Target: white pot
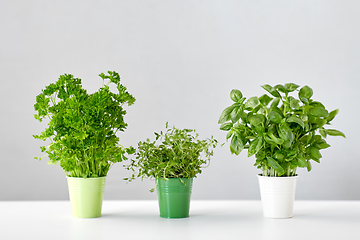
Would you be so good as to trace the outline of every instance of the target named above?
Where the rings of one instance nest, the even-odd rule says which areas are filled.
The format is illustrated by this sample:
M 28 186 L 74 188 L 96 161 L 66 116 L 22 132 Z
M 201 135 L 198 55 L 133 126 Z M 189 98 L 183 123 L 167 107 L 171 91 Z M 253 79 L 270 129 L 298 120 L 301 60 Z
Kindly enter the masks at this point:
M 264 217 L 271 218 L 291 218 L 293 215 L 293 205 L 295 197 L 295 193 L 297 176 L 287 177 L 269 177 L 258 175 L 261 197 L 262 204 L 263 208 L 263 213 Z

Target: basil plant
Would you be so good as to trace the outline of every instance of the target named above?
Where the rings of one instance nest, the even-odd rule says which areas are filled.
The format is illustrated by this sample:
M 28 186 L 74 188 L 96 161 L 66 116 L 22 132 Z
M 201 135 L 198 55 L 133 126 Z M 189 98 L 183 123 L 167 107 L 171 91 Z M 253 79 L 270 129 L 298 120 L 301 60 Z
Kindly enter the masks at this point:
M 312 169 L 311 160 L 320 163 L 321 155 L 320 150 L 327 148 L 331 146 L 324 140 L 328 135 L 333 136 L 346 136 L 341 132 L 334 129 L 329 129 L 325 128 L 334 118 L 338 113 L 338 109 L 329 112 L 321 102 L 312 99 L 313 91 L 310 87 L 305 86 L 298 90 L 299 86 L 292 83 L 288 83 L 284 85 L 277 85 L 273 87 L 269 85 L 264 85 L 261 87 L 271 95 L 265 94 L 260 97 L 253 97 L 246 99 L 239 90 L 233 89 L 230 94 L 230 99 L 235 102 L 223 111 L 219 119 L 220 129 L 228 132 L 226 139 L 231 139 L 230 146 L 231 153 L 238 155 L 244 149 L 248 149 L 248 157 L 255 155 L 256 159 L 254 166 L 262 170 L 262 175 L 271 177 L 288 176 L 295 176 L 298 167 L 305 168 L 309 171 Z M 297 91 L 298 100 L 295 96 Z

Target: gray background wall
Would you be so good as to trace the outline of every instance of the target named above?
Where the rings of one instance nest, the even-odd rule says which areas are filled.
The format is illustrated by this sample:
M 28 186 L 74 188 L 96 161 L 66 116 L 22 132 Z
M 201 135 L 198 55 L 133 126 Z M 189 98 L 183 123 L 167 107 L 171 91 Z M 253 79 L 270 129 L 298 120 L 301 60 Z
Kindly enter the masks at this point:
M 331 148 L 322 151 L 323 157 L 321 165 L 314 163 L 312 172 L 300 169 L 297 190 L 297 199 L 360 200 L 360 166 L 358 144 L 359 95 L 360 57 L 360 3 L 356 1 L 307 0 L 295 1 L 199 1 L 151 0 L 115 1 L 65 0 L 61 1 L 31 0 L 1 0 L 0 5 L 0 73 L 1 85 L 0 104 L 1 108 L 0 127 L 0 200 L 63 200 L 68 199 L 65 175 L 59 166 L 51 166 L 32 158 L 41 154 L 39 148 L 42 142 L 31 137 L 46 127 L 33 119 L 35 98 L 44 87 L 64 73 L 70 73 L 83 80 L 84 87 L 93 93 L 103 83 L 97 75 L 108 70 L 118 71 L 128 89 L 137 99 L 136 103 L 127 109 L 126 120 L 129 126 L 126 132 L 119 134 L 123 146 L 134 145 L 140 140 L 153 137 L 153 132 L 163 130 L 166 121 L 180 128 L 196 128 L 202 138 L 213 136 L 224 143 L 226 133 L 219 130 L 217 121 L 221 111 L 231 103 L 229 92 L 234 88 L 240 89 L 246 97 L 259 96 L 265 92 L 260 86 L 267 83 L 272 85 L 289 82 L 311 86 L 314 91 L 314 98 L 323 102 L 329 110 L 341 109 L 332 126 L 346 133 L 347 139 L 336 137 L 328 138 Z M 256 174 L 260 172 L 253 166 L 255 158 L 247 158 L 246 151 L 239 156 L 230 155 L 229 145 L 216 149 L 211 164 L 194 182 L 193 199 L 260 199 Z M 156 199 L 156 195 L 148 192 L 155 182 L 141 179 L 127 185 L 122 179 L 130 174 L 119 163 L 109 171 L 104 199 Z

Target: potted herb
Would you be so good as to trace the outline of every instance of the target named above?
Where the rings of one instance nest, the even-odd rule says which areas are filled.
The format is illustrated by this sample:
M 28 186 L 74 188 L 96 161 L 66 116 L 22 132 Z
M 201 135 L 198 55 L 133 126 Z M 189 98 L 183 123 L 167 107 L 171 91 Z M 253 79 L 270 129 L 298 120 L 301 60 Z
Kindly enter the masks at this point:
M 42 146 L 41 151 L 46 153 L 49 159 L 48 163 L 55 165 L 59 163 L 67 176 L 71 204 L 73 216 L 84 218 L 101 217 L 101 211 L 105 179 L 109 170 L 113 164 L 127 159 L 125 153 L 131 153 L 133 148 L 125 148 L 119 145 L 119 137 L 115 136 L 118 131 L 124 131 L 128 125 L 124 122 L 124 116 L 126 112 L 123 108 L 123 104 L 133 105 L 135 99 L 120 82 L 120 76 L 117 72 L 108 71 L 109 76 L 103 73 L 99 75 L 103 81 L 103 85 L 97 92 L 90 94 L 82 88 L 81 80 L 69 74 L 61 75 L 57 82 L 49 85 L 37 96 L 34 107 L 37 112 L 34 117 L 41 122 L 45 118 L 48 122 L 48 127 L 39 135 L 34 135 L 35 139 L 48 140 L 52 142 L 47 146 Z M 114 84 L 119 92 L 114 93 L 109 89 L 109 84 Z M 35 158 L 41 160 L 43 156 Z
M 208 165 L 213 154 L 213 148 L 216 148 L 217 142 L 213 137 L 205 140 L 198 140 L 198 134 L 192 129 L 185 129 L 169 128 L 166 122 L 166 132 L 155 133 L 156 140 L 152 142 L 148 139 L 145 141 L 139 141 L 136 153 L 136 160 L 131 160 L 131 163 L 126 168 L 133 171 L 131 178 L 125 178 L 125 180 L 132 181 L 137 177 L 146 178 L 153 178 L 155 179 L 160 211 L 160 217 L 167 218 L 182 218 L 189 217 L 189 211 L 191 191 L 194 176 L 202 172 L 201 168 Z M 155 188 L 149 191 L 153 192 Z
M 295 194 L 296 174 L 297 168 L 306 168 L 311 171 L 311 160 L 319 163 L 322 156 L 320 151 L 331 146 L 324 140 L 328 136 L 345 136 L 341 131 L 326 128 L 338 113 L 339 109 L 329 112 L 321 102 L 312 99 L 313 91 L 310 87 L 305 86 L 298 90 L 298 85 L 291 83 L 283 85 L 277 85 L 273 87 L 269 85 L 262 86 L 271 96 L 265 94 L 260 97 L 251 97 L 247 101 L 240 91 L 235 89 L 231 91 L 230 97 L 234 103 L 223 111 L 219 119 L 220 129 L 228 132 L 226 139 L 231 139 L 230 146 L 230 153 L 238 155 L 244 149 L 248 149 L 248 157 L 255 155 L 256 161 L 254 165 L 263 172 L 259 176 L 259 181 L 263 205 L 264 217 L 283 218 L 292 217 L 293 202 Z M 298 98 L 293 94 L 298 91 Z

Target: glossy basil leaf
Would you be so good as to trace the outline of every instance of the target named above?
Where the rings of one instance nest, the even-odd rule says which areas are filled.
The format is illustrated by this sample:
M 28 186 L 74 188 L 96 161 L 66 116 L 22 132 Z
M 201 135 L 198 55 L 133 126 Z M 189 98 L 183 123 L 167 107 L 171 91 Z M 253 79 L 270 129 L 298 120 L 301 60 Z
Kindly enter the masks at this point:
M 324 142 L 324 141 L 321 136 L 322 135 L 314 135 L 312 139 L 312 142 L 315 143 L 320 143 Z
M 287 94 L 288 92 L 289 91 L 285 88 L 287 87 L 282 86 L 284 85 L 279 84 L 275 86 L 274 85 L 274 89 L 276 89 L 281 92 Z
M 240 102 L 240 100 L 241 100 L 243 96 L 240 90 L 234 89 L 230 92 L 230 96 L 231 100 L 233 100 L 235 102 Z
M 281 161 L 282 160 L 284 159 L 285 155 L 283 153 L 279 152 L 275 152 L 273 156 L 273 158 L 274 158 Z
M 271 101 L 272 100 L 274 99 L 270 97 L 266 94 L 265 94 L 263 95 L 259 98 L 259 100 L 263 106 L 264 104 L 265 108 Z
M 257 160 L 261 160 L 265 159 L 266 156 L 265 151 L 259 151 L 258 154 L 257 152 L 255 156 Z
M 308 100 L 312 97 L 313 93 L 313 91 L 310 87 L 306 86 L 305 86 L 301 88 L 298 95 L 299 95 L 300 100 L 304 101 L 301 99 L 304 98 Z
M 312 142 L 313 140 L 314 133 L 313 132 L 309 132 L 308 135 L 307 139 L 306 140 L 306 144 L 308 144 Z
M 300 101 L 291 96 L 288 97 L 290 103 L 290 107 L 294 109 L 299 109 L 300 107 L 299 101 L 300 103 Z
M 292 132 L 290 128 L 285 124 L 284 125 L 280 125 L 278 130 L 279 136 L 280 138 L 284 140 L 288 140 L 290 143 L 291 144 L 293 140 L 294 137 Z
M 272 96 L 281 98 L 281 96 L 279 92 L 269 85 L 268 84 L 261 86 L 261 87 L 272 95 Z
M 231 113 L 235 107 L 233 104 L 232 106 L 230 106 L 224 109 L 220 116 L 219 120 L 218 121 L 219 125 L 220 124 L 224 123 L 230 120 L 231 118 Z
M 318 128 L 320 128 L 324 126 L 327 122 L 327 120 L 325 119 L 317 119 L 316 122 Z
M 270 113 L 269 111 L 268 118 L 273 122 L 279 124 L 283 118 L 278 112 L 272 111 Z
M 299 167 L 303 167 L 302 168 L 307 166 L 307 164 L 306 159 L 302 157 L 298 157 L 297 159 Z
M 273 168 L 280 176 L 284 174 L 285 172 L 285 171 L 279 164 L 276 160 L 271 157 L 267 157 L 267 161 L 271 168 Z
M 276 107 L 273 107 L 269 110 L 271 111 L 279 113 L 282 117 L 283 115 L 282 116 L 283 112 L 280 108 Z
M 325 129 L 321 128 L 320 130 L 319 128 L 319 132 L 322 137 L 325 138 L 327 137 L 327 133 L 326 133 Z
M 278 97 L 274 99 L 270 106 L 270 108 L 272 108 L 277 107 L 280 101 L 280 98 Z
M 242 150 L 244 149 L 244 145 L 242 141 L 238 136 L 234 135 L 231 140 L 230 147 L 231 154 L 232 153 L 238 155 L 239 155 Z
M 328 123 L 329 122 L 332 121 L 338 113 L 339 111 L 339 109 L 337 109 L 332 111 L 331 111 L 326 119 Z
M 262 148 L 263 144 L 263 139 L 260 137 L 258 137 L 250 143 L 248 151 L 248 157 L 249 157 L 255 154 Z
M 293 83 L 288 83 L 286 84 L 285 85 L 285 86 L 288 91 L 288 92 L 292 92 L 295 91 L 299 86 L 300 88 L 300 86 Z
M 307 140 L 309 136 L 308 135 L 304 135 L 298 140 L 301 142 L 305 144 L 306 144 Z
M 301 113 L 300 118 L 303 122 L 307 122 L 308 120 L 308 116 L 304 114 L 302 114 Z
M 313 160 L 318 163 L 320 163 L 320 159 L 316 159 L 314 158 Z
M 243 112 L 243 106 L 235 106 L 230 115 L 231 121 L 235 123 L 236 122 L 239 120 Z
M 272 141 L 279 145 L 283 144 L 284 142 L 284 140 L 280 138 L 275 137 L 275 136 L 272 132 L 268 132 L 267 134 L 271 139 Z
M 311 163 L 308 159 L 307 161 L 307 166 L 306 166 L 308 171 L 311 171 L 312 167 Z
M 300 100 L 304 103 L 308 104 L 309 103 L 308 99 L 307 99 L 304 97 L 300 97 Z
M 316 147 L 318 147 L 320 149 L 325 149 L 331 146 L 325 142 L 317 144 L 316 143 Z
M 228 131 L 232 128 L 233 124 L 232 122 L 228 122 L 226 123 L 225 123 L 220 126 L 220 130 L 227 131 Z
M 313 146 L 312 147 L 311 145 L 310 150 L 311 155 L 315 161 L 315 159 L 317 160 L 321 158 L 322 156 L 320 153 L 319 149 Z
M 267 136 L 264 136 L 265 143 L 266 141 L 269 145 L 270 144 L 274 146 L 277 146 L 277 143 L 270 138 L 270 137 L 266 135 Z
M 256 114 L 258 115 L 254 115 L 248 120 L 250 120 L 250 124 L 256 126 L 264 123 L 265 121 L 265 116 L 261 114 Z
M 340 131 L 333 129 L 325 129 L 325 131 L 328 135 L 333 136 L 343 136 L 345 139 L 345 134 Z
M 245 108 L 250 108 L 254 109 L 261 104 L 260 103 L 260 102 L 258 98 L 256 97 L 252 97 L 250 98 L 249 98 L 245 104 Z
M 298 124 L 303 128 L 305 127 L 304 123 L 300 118 L 295 116 L 292 116 L 286 119 L 287 122 L 293 122 Z
M 322 103 L 317 101 L 314 101 L 309 104 L 314 107 L 319 107 L 325 109 L 325 107 Z
M 226 138 L 227 140 L 231 138 L 234 133 L 232 133 L 234 132 L 230 130 L 227 134 Z
M 325 118 L 329 116 L 329 114 L 327 110 L 321 107 L 313 107 L 315 108 L 311 108 L 309 111 L 310 114 L 317 117 L 323 117 Z

